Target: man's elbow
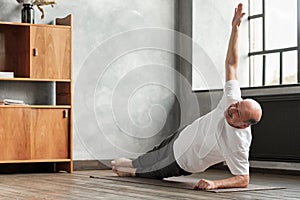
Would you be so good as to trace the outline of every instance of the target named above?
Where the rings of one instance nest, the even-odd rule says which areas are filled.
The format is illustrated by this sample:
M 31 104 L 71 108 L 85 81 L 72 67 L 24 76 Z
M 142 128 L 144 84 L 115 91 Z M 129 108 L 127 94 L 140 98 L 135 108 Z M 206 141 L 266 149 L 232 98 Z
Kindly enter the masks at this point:
M 231 67 L 236 68 L 238 67 L 238 59 L 236 58 L 229 57 L 231 58 L 226 58 L 225 62 L 225 66 L 227 67 Z
M 250 180 L 250 176 L 248 175 L 240 175 L 239 177 L 240 181 L 239 182 L 240 184 L 238 185 L 242 188 L 244 188 L 248 187 Z

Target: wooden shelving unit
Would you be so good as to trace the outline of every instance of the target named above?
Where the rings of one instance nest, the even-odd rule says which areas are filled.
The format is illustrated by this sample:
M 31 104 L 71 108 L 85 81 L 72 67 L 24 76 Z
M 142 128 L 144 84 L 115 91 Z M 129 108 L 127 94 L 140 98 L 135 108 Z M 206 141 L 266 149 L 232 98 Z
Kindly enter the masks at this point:
M 71 82 L 71 80 L 69 79 L 48 79 L 42 78 L 44 79 L 32 78 L 0 78 L 1 81 L 32 81 L 30 82 L 35 81 L 40 82 L 38 81 L 45 82 Z
M 0 78 L 0 84 L 10 82 L 21 85 L 29 82 L 34 85 L 40 82 L 44 82 L 54 83 L 55 91 L 52 96 L 55 100 L 55 105 L 46 104 L 40 105 L 0 105 L 0 164 L 50 163 L 54 166 L 54 171 L 62 171 L 72 172 L 73 168 L 72 163 L 72 78 L 71 74 L 72 36 L 72 16 L 70 15 L 64 18 L 56 20 L 56 25 L 33 24 L 8 22 L 0 22 L 0 71 L 5 72 L 14 72 L 14 78 Z M 43 87 L 39 90 L 45 90 Z

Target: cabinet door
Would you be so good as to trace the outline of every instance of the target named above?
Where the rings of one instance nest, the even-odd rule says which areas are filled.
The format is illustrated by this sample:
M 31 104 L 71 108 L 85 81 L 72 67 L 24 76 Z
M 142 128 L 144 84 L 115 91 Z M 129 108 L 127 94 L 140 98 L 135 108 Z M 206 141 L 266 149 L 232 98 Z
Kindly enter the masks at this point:
M 0 107 L 0 148 L 1 146 L 0 155 L 0 161 L 11 160 L 26 160 L 30 158 L 30 109 L 26 108 Z
M 71 57 L 71 29 L 64 27 L 37 27 L 31 26 L 31 43 L 32 59 L 30 73 L 30 78 L 43 78 L 66 79 L 70 79 Z
M 67 109 L 44 109 L 32 109 L 31 138 L 31 159 L 65 159 L 70 158 L 69 151 L 70 151 L 69 134 L 69 118 L 68 114 L 69 110 Z

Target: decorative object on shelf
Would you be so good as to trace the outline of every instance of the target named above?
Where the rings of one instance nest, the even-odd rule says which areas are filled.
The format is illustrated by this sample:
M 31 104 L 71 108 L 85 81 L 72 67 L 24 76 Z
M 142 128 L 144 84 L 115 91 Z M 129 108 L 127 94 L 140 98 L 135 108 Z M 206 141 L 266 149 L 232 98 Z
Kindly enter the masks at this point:
M 24 4 L 24 2 L 29 1 L 31 5 L 34 5 L 32 6 L 36 5 L 39 10 L 42 13 L 41 18 L 42 19 L 44 19 L 44 11 L 41 6 L 50 5 L 53 7 L 55 3 L 56 5 L 56 0 L 16 0 L 17 2 L 21 4 L 21 3 Z
M 33 5 L 32 5 L 30 0 L 25 0 L 23 3 L 23 9 L 21 11 L 21 22 L 23 23 L 27 23 L 34 24 L 35 22 L 35 12 L 33 8 Z

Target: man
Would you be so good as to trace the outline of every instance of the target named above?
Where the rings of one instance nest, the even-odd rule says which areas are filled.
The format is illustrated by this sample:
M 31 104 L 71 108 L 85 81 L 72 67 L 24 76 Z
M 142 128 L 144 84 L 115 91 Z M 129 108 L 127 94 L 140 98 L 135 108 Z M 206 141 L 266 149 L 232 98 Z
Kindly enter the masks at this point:
M 216 108 L 212 111 L 196 120 L 188 126 L 183 128 L 167 138 L 159 145 L 155 147 L 150 151 L 133 160 L 123 158 L 117 159 L 112 161 L 112 170 L 120 176 L 132 176 L 161 179 L 167 177 L 173 176 L 190 175 L 191 173 L 202 172 L 211 166 L 225 160 L 233 176 L 229 178 L 220 180 L 211 180 L 201 179 L 193 188 L 206 190 L 222 188 L 241 187 L 247 187 L 249 182 L 249 163 L 248 158 L 251 141 L 251 132 L 250 125 L 255 124 L 261 120 L 262 112 L 260 105 L 255 101 L 251 99 L 242 100 L 240 88 L 237 79 L 238 57 L 238 37 L 240 24 L 245 13 L 243 13 L 243 5 L 239 4 L 235 11 L 232 23 L 232 27 L 226 59 L 225 65 L 226 71 L 226 80 L 223 97 Z

